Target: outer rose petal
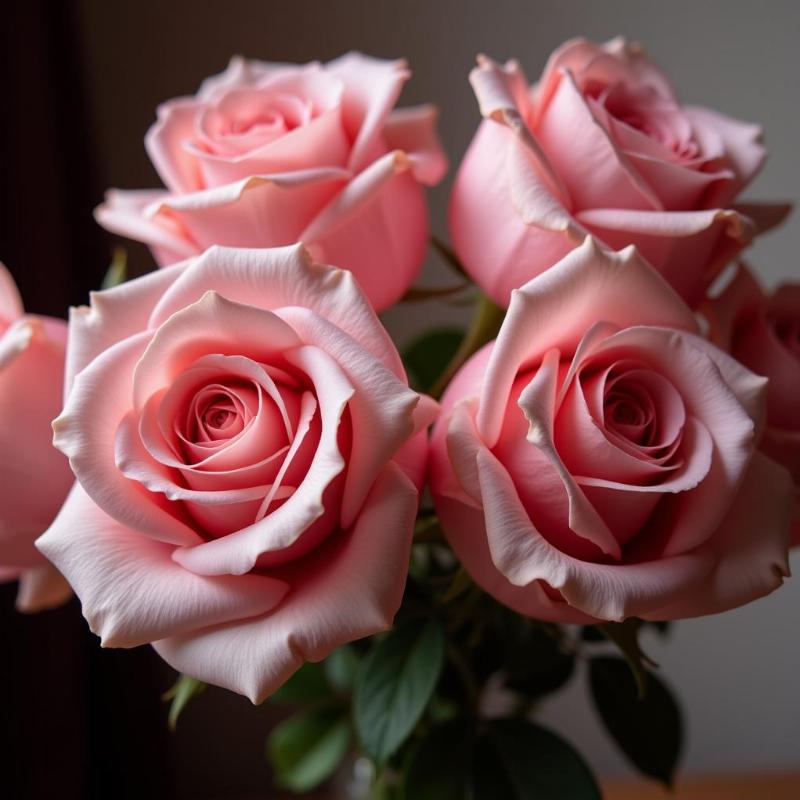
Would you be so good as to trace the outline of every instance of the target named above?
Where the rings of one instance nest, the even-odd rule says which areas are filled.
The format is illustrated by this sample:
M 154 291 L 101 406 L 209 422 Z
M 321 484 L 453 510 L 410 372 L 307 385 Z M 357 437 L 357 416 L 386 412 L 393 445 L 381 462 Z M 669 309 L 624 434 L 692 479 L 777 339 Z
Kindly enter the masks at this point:
M 339 645 L 389 628 L 402 599 L 417 503 L 416 490 L 396 465 L 390 464 L 383 470 L 351 532 L 341 532 L 292 571 L 291 567 L 279 573 L 292 587 L 282 603 L 270 614 L 158 641 L 154 645 L 161 656 L 179 671 L 246 695 L 254 704 L 262 701 L 290 677 L 305 661 L 319 661 Z
M 170 196 L 168 192 L 160 190 L 142 190 L 128 191 L 113 189 L 106 192 L 105 201 L 95 209 L 94 216 L 99 225 L 111 232 L 145 243 L 150 247 L 159 266 L 165 266 L 182 260 L 201 251 L 200 247 L 176 219 L 163 214 L 154 216 L 145 212 L 152 206 L 166 200 Z
M 376 160 L 342 189 L 298 237 L 311 248 L 317 259 L 352 271 L 375 309 L 380 312 L 395 303 L 414 280 L 422 266 L 428 245 L 428 212 L 424 191 L 414 174 L 416 162 L 402 151 L 393 151 Z
M 434 105 L 422 105 L 413 107 L 396 109 L 388 116 L 384 129 L 384 136 L 389 150 L 401 150 L 408 155 L 415 177 L 426 185 L 434 185 L 440 181 L 447 169 L 447 159 L 440 142 L 436 129 L 438 110 Z
M 120 423 L 132 408 L 131 378 L 134 368 L 152 335 L 151 331 L 145 331 L 112 346 L 98 357 L 76 377 L 62 413 L 53 423 L 54 444 L 66 455 L 79 482 L 100 508 L 120 522 L 151 537 L 175 544 L 193 544 L 201 540 L 196 532 L 172 513 L 176 509 L 162 497 L 149 492 L 141 485 L 128 479 L 116 468 L 115 439 Z
M 721 612 L 753 601 L 777 589 L 789 574 L 788 553 L 790 524 L 793 502 L 791 479 L 787 471 L 757 452 L 728 514 L 708 546 L 716 562 L 716 567 L 708 577 L 674 602 L 639 616 L 659 620 L 693 617 Z
M 154 307 L 165 291 L 187 267 L 187 263 L 153 272 L 132 281 L 127 281 L 111 289 L 90 293 L 90 305 L 70 308 L 69 340 L 67 350 L 65 385 L 65 397 L 69 393 L 75 376 L 104 351 L 113 345 L 144 330 Z
M 287 590 L 287 585 L 278 579 L 256 575 L 212 578 L 193 574 L 171 560 L 172 546 L 145 537 L 123 526 L 100 510 L 77 483 L 49 531 L 37 540 L 37 546 L 66 576 L 81 600 L 84 614 L 92 630 L 100 636 L 104 647 L 130 647 L 199 628 L 265 613 L 277 605 Z
M 50 422 L 59 412 L 61 404 L 66 328 L 64 321 L 50 318 L 27 316 L 17 320 L 1 339 L 5 362 L 0 372 L 0 450 L 4 454 L 0 467 L 0 564 L 26 565 L 30 562 L 28 556 L 33 556 L 32 539 L 46 529 L 56 514 L 73 481 L 67 461 L 53 446 Z M 21 563 L 15 561 L 9 549 L 27 554 Z
M 455 249 L 467 271 L 496 304 L 507 307 L 513 290 L 556 263 L 574 247 L 569 214 L 553 196 L 533 165 L 513 184 L 518 187 L 513 196 L 509 184 L 498 177 L 511 172 L 508 151 L 513 134 L 495 121 L 483 121 L 458 170 L 448 209 L 449 226 Z M 525 163 L 521 154 L 513 154 L 518 162 Z
M 212 247 L 196 260 L 175 284 L 166 290 L 153 310 L 149 323 L 152 328 L 163 324 L 171 315 L 202 297 L 208 289 L 213 289 L 230 301 L 272 310 L 292 306 L 308 308 L 340 328 L 376 357 L 397 376 L 404 378 L 405 374 L 397 350 L 373 310 L 360 291 L 351 273 L 314 264 L 307 250 L 301 244 L 288 247 L 267 250 Z
M 609 246 L 616 250 L 633 243 L 646 260 L 662 274 L 690 306 L 694 307 L 702 300 L 707 288 L 722 268 L 752 240 L 756 230 L 750 220 L 731 210 L 683 211 L 666 212 L 603 208 L 584 211 L 577 214 L 577 219 Z

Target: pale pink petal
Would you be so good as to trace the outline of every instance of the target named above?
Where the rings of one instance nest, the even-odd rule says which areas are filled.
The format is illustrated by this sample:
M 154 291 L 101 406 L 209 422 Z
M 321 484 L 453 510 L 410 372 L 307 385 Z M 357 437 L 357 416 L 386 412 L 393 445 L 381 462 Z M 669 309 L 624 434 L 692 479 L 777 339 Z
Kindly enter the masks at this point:
M 52 526 L 36 543 L 39 548 L 67 578 L 81 601 L 84 614 L 91 628 L 107 647 L 130 647 L 208 626 L 263 614 L 278 605 L 287 591 L 287 585 L 280 579 L 258 575 L 213 577 L 198 576 L 182 568 L 169 557 L 174 547 L 143 536 L 104 514 L 77 483 Z
M 352 531 L 339 533 L 308 557 L 286 571 L 276 572 L 292 586 L 282 603 L 267 615 L 156 642 L 154 647 L 165 660 L 181 672 L 246 695 L 254 704 L 262 701 L 288 679 L 305 661 L 319 661 L 341 644 L 367 636 L 390 627 L 402 597 L 417 505 L 417 492 L 398 467 L 392 463 L 383 469 Z
M 761 126 L 734 119 L 711 109 L 693 106 L 684 106 L 683 110 L 690 121 L 696 133 L 702 129 L 709 129 L 722 139 L 725 165 L 732 168 L 736 180 L 721 182 L 707 199 L 708 206 L 717 207 L 727 207 L 734 198 L 756 175 L 766 159 L 767 152 L 761 142 L 763 132 Z
M 283 560 L 308 546 L 303 540 L 303 534 L 326 512 L 323 494 L 345 467 L 345 462 L 339 449 L 338 438 L 341 418 L 354 393 L 354 389 L 337 363 L 323 351 L 313 346 L 304 346 L 286 354 L 287 360 L 308 375 L 316 391 L 322 422 L 322 432 L 316 452 L 301 483 L 289 499 L 262 520 L 225 537 L 175 550 L 173 557 L 178 564 L 201 575 L 243 574 L 251 570 L 257 562 L 264 564 L 268 560 Z
M 347 333 L 397 375 L 404 378 L 405 374 L 397 350 L 350 273 L 314 264 L 304 247 L 295 246 L 271 250 L 212 248 L 202 255 L 174 286 L 166 291 L 154 310 L 150 322 L 153 327 L 161 325 L 175 312 L 200 299 L 210 288 L 232 301 L 272 310 L 289 306 L 309 308 Z
M 692 617 L 722 612 L 753 601 L 776 590 L 789 574 L 788 551 L 793 500 L 791 479 L 787 471 L 760 454 L 756 454 L 728 512 L 715 536 L 698 553 L 708 551 L 716 564 L 712 572 L 701 582 L 670 602 L 639 615 L 647 618 L 660 620 Z
M 345 87 L 342 104 L 343 122 L 353 144 L 348 167 L 355 173 L 359 173 L 386 150 L 382 134 L 387 117 L 396 103 L 403 85 L 411 74 L 404 60 L 392 61 L 373 58 L 356 52 L 351 52 L 325 64 L 326 72 L 341 79 Z
M 198 253 L 214 245 L 267 248 L 288 245 L 299 240 L 301 232 L 349 179 L 350 173 L 339 167 L 323 167 L 282 174 L 256 175 L 234 182 L 183 195 L 165 195 L 142 209 L 142 218 L 152 224 L 177 226 L 194 246 L 191 252 Z M 134 234 L 132 238 L 143 240 L 150 245 L 152 240 Z M 128 233 L 117 228 L 115 232 Z M 100 219 L 102 225 L 109 221 Z
M 596 622 L 595 618 L 572 607 L 562 599 L 553 599 L 538 580 L 523 587 L 512 584 L 493 563 L 487 541 L 483 509 L 470 507 L 450 498 L 434 493 L 436 510 L 448 540 L 461 564 L 480 587 L 505 605 L 523 615 L 537 619 L 569 624 L 591 624 Z
M 56 568 L 49 563 L 44 563 L 39 566 L 24 571 L 19 578 L 19 587 L 16 600 L 16 607 L 18 611 L 25 613 L 34 613 L 58 607 L 67 602 L 72 597 L 72 588 Z
M 516 586 L 526 586 L 538 580 L 557 590 L 571 606 L 588 615 L 599 619 L 620 621 L 630 616 L 638 616 L 664 603 L 665 598 L 678 599 L 686 590 L 705 576 L 711 567 L 711 558 L 693 554 L 636 564 L 605 565 L 582 561 L 566 555 L 550 545 L 534 527 L 523 508 L 509 475 L 487 449 L 478 454 L 478 467 L 486 525 L 486 535 L 494 564 Z M 454 539 L 459 533 L 451 531 L 447 535 Z
M 594 117 L 571 76 L 568 72 L 562 78 L 545 113 L 534 130 L 552 165 L 565 183 L 572 201 L 572 211 L 602 207 L 650 210 L 662 208 L 658 197 L 625 161 L 625 157 L 616 149 L 608 134 Z
M 104 203 L 95 209 L 94 216 L 99 225 L 111 232 L 147 244 L 151 249 L 159 265 L 164 266 L 180 261 L 203 250 L 187 230 L 181 225 L 180 221 L 167 215 L 154 216 L 145 212 L 155 204 L 158 204 L 170 196 L 168 192 L 161 190 L 139 190 L 129 191 L 112 189 L 106 192 Z
M 490 120 L 509 130 L 525 151 L 532 165 L 531 175 L 541 187 L 531 190 L 540 203 L 550 208 L 546 216 L 551 219 L 551 224 L 558 223 L 554 230 L 562 230 L 568 227 L 568 221 L 557 222 L 559 216 L 564 217 L 564 212 L 558 206 L 572 206 L 569 193 L 560 176 L 551 164 L 547 155 L 537 139 L 528 127 L 527 121 L 530 115 L 528 93 L 525 79 L 518 64 L 512 60 L 502 67 L 485 56 L 478 56 L 478 66 L 470 72 L 470 82 L 476 95 L 482 115 L 486 121 Z M 547 194 L 552 195 L 552 199 L 546 200 Z
M 449 229 L 455 250 L 468 273 L 497 305 L 507 307 L 513 290 L 554 265 L 575 246 L 571 232 L 577 229 L 561 203 L 542 180 L 535 164 L 522 149 L 514 143 L 514 135 L 502 125 L 489 120 L 482 122 L 457 172 L 448 210 Z M 505 174 L 513 183 L 497 179 Z
M 431 104 L 393 110 L 387 119 L 384 129 L 384 137 L 389 150 L 400 150 L 407 154 L 412 166 L 412 171 L 416 179 L 429 186 L 437 184 L 443 177 L 447 169 L 447 160 L 437 133 L 438 109 Z
M 69 458 L 72 469 L 86 492 L 102 510 L 121 524 L 164 542 L 187 544 L 195 543 L 201 539 L 189 526 L 175 515 L 178 509 L 161 495 L 150 493 L 140 484 L 125 477 L 116 467 L 115 442 L 118 426 L 133 407 L 132 377 L 135 366 L 152 336 L 151 331 L 145 331 L 112 346 L 103 352 L 76 376 L 61 415 L 53 422 L 54 444 Z
M 752 240 L 755 230 L 752 221 L 732 210 L 677 211 L 667 212 L 601 208 L 579 212 L 577 220 L 610 247 L 618 250 L 633 243 L 644 258 L 668 280 L 689 305 L 695 306 L 703 299 L 706 289 L 725 265 Z
M 348 405 L 354 432 L 341 511 L 341 525 L 346 529 L 352 524 L 376 475 L 393 456 L 398 449 L 415 432 L 416 422 L 414 414 L 421 397 L 343 331 L 322 317 L 307 309 L 294 307 L 278 312 L 306 343 L 324 349 L 339 365 L 355 391 Z M 421 422 L 425 425 L 433 420 L 433 414 L 428 414 Z
M 424 191 L 413 175 L 414 163 L 403 151 L 393 151 L 374 161 L 343 188 L 297 237 L 310 247 L 316 260 L 352 271 L 373 306 L 380 311 L 394 304 L 413 282 L 422 266 L 428 247 L 428 214 Z
M 33 555 L 32 540 L 50 524 L 74 480 L 66 460 L 53 446 L 51 421 L 61 411 L 66 328 L 63 320 L 25 315 L 17 319 L 0 339 L 0 360 L 4 361 L 0 374 L 0 449 L 3 455 L 0 463 L 0 564 L 19 566 L 27 565 Z
M 145 147 L 152 162 L 162 181 L 171 192 L 181 193 L 194 191 L 204 188 L 204 183 L 198 167 L 197 159 L 188 151 L 186 146 L 195 136 L 195 126 L 198 115 L 202 110 L 203 104 L 190 97 L 172 99 L 157 108 L 157 121 L 148 131 L 145 137 Z
M 709 324 L 709 339 L 724 350 L 730 352 L 737 326 L 741 323 L 742 319 L 756 314 L 766 299 L 763 291 L 753 275 L 741 261 L 722 272 L 718 281 L 726 281 L 722 288 L 716 283 L 711 287 L 708 298 L 699 309 Z
M 247 59 L 239 55 L 234 55 L 230 60 L 225 70 L 204 80 L 197 93 L 198 98 L 210 101 L 223 92 L 231 88 L 254 85 L 270 75 L 288 70 L 297 70 L 297 65 L 288 63 L 270 62 L 254 59 Z
M 514 292 L 510 306 L 488 364 L 477 422 L 482 437 L 489 447 L 494 446 L 500 431 L 506 403 L 512 384 L 523 365 L 535 366 L 540 363 L 546 351 L 553 348 L 569 354 L 574 352 L 584 334 L 598 319 L 597 309 L 603 309 L 603 319 L 622 328 L 639 324 L 662 325 L 693 331 L 698 326 L 691 312 L 681 301 L 670 286 L 631 249 L 618 253 L 606 252 L 589 237 L 584 243 L 551 269 Z
M 151 312 L 161 296 L 185 269 L 188 264 L 184 263 L 147 274 L 132 281 L 127 281 L 111 289 L 90 293 L 90 306 L 73 307 L 70 311 L 69 338 L 66 364 L 65 395 L 69 393 L 74 377 L 104 351 L 115 344 L 146 329 Z
M 141 411 L 150 396 L 169 385 L 182 372 L 206 355 L 225 355 L 243 357 L 258 362 L 269 362 L 285 351 L 301 344 L 301 340 L 294 331 L 273 312 L 256 306 L 234 302 L 209 289 L 200 299 L 176 312 L 154 331 L 135 369 L 133 379 L 133 397 L 136 410 Z M 262 378 L 272 384 L 270 377 L 264 373 Z
M 604 553 L 616 559 L 621 557 L 619 543 L 585 495 L 563 463 L 553 441 L 553 432 L 557 393 L 560 352 L 554 349 L 547 352 L 533 378 L 520 395 L 518 403 L 529 425 L 527 440 L 544 454 L 555 469 L 562 481 L 569 505 L 569 527 L 577 535 L 592 542 Z

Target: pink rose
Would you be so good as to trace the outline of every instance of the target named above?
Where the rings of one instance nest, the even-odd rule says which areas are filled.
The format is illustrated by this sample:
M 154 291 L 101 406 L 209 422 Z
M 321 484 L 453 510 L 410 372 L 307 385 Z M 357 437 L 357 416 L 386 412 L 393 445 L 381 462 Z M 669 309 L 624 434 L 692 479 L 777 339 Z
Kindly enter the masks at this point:
M 486 591 L 522 614 L 554 621 L 620 620 L 632 616 L 658 620 L 702 615 L 729 609 L 773 591 L 788 573 L 787 554 L 791 482 L 788 472 L 755 450 L 764 414 L 764 381 L 697 334 L 696 319 L 671 288 L 630 248 L 619 254 L 603 251 L 591 238 L 548 271 L 514 292 L 498 338 L 467 362 L 445 395 L 431 450 L 432 491 L 446 535 L 467 570 Z
M 705 305 L 703 310 L 711 325 L 710 337 L 751 370 L 769 379 L 767 398 L 767 423 L 761 447 L 766 454 L 789 469 L 795 482 L 795 508 L 793 532 L 793 544 L 800 545 L 800 283 L 781 284 L 771 295 L 766 295 L 744 265 L 737 265 L 731 281 L 720 294 Z
M 759 231 L 777 223 L 789 209 L 785 205 L 733 207 L 734 198 L 755 175 L 765 158 L 758 126 L 739 122 L 708 109 L 680 105 L 666 77 L 636 47 L 619 38 L 600 46 L 578 38 L 563 45 L 551 57 L 538 84 L 530 88 L 518 63 L 510 62 L 503 67 L 482 56 L 470 76 L 484 119 L 459 169 L 451 198 L 450 225 L 455 249 L 472 277 L 497 304 L 507 307 L 512 290 L 552 266 L 591 233 L 615 250 L 632 243 L 693 307 L 720 268 Z
M 320 261 L 352 270 L 374 307 L 381 310 L 396 302 L 415 278 L 425 258 L 428 239 L 428 219 L 423 187 L 439 182 L 447 166 L 435 132 L 436 112 L 432 106 L 393 109 L 409 73 L 404 61 L 383 61 L 352 52 L 327 64 L 286 65 L 233 58 L 225 72 L 205 81 L 196 96 L 173 99 L 158 108 L 158 120 L 146 135 L 146 148 L 168 191 L 111 191 L 95 216 L 109 230 L 148 243 L 161 266 L 200 253 L 213 244 L 243 247 L 275 247 L 303 241 Z
M 66 575 L 81 600 L 86 618 L 105 646 L 132 647 L 149 641 L 175 669 L 261 701 L 307 660 L 320 660 L 339 644 L 388 628 L 401 601 L 426 449 L 425 429 L 436 406 L 409 389 L 397 351 L 349 272 L 313 265 L 300 246 L 279 249 L 247 250 L 214 247 L 201 256 L 92 296 L 92 307 L 74 310 L 70 325 L 68 380 L 73 380 L 62 415 L 54 423 L 56 445 L 68 456 L 78 481 L 59 516 L 37 545 Z
M 69 585 L 36 548 L 33 542 L 51 523 L 65 499 L 73 480 L 67 461 L 52 445 L 51 421 L 61 410 L 67 325 L 60 319 L 25 314 L 17 288 L 10 273 L 0 263 L 0 451 L 3 455 L 0 464 L 0 581 L 19 580 L 17 606 L 20 611 L 34 612 L 59 605 L 71 596 Z

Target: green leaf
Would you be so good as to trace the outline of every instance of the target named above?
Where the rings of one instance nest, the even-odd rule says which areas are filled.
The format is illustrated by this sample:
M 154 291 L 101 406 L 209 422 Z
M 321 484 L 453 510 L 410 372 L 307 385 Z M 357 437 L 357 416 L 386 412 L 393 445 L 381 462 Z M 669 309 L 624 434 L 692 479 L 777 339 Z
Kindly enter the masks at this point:
M 508 642 L 504 668 L 505 676 L 504 683 L 511 689 L 526 695 L 539 696 L 556 691 L 568 682 L 574 671 L 575 659 L 573 655 L 564 651 L 556 638 L 536 627 L 529 625 L 525 634 L 516 641 Z
M 590 684 L 595 706 L 607 729 L 624 753 L 641 772 L 671 786 L 681 747 L 682 735 L 682 723 L 680 710 L 670 690 L 652 673 L 647 673 L 647 691 L 643 698 L 639 696 L 634 678 L 625 662 L 617 657 L 595 657 L 590 660 Z
M 303 712 L 287 719 L 274 728 L 267 740 L 267 754 L 279 785 L 294 792 L 305 792 L 314 788 L 329 778 L 336 770 L 348 752 L 350 732 L 346 714 L 341 710 L 324 709 Z
M 621 623 L 606 623 L 598 627 L 608 639 L 615 643 L 622 653 L 635 679 L 638 692 L 640 697 L 644 697 L 647 683 L 647 671 L 646 666 L 657 667 L 658 665 L 644 653 L 640 646 L 638 637 L 643 624 L 642 620 L 635 618 L 630 618 Z
M 187 675 L 181 674 L 174 685 L 166 692 L 161 696 L 164 701 L 172 701 L 168 716 L 168 725 L 170 730 L 175 731 L 179 717 L 191 698 L 202 693 L 208 687 L 205 683 Z
M 457 350 L 464 336 L 463 331 L 453 328 L 444 328 L 428 332 L 413 340 L 405 350 L 403 354 L 403 361 L 412 379 L 412 383 L 421 391 L 428 391 L 439 376 L 445 369 Z
M 474 754 L 473 800 L 567 800 L 600 800 L 601 795 L 593 774 L 582 758 L 568 743 L 552 732 L 521 718 L 490 720 L 487 732 L 477 741 Z
M 101 289 L 105 290 L 113 287 L 125 282 L 127 275 L 127 253 L 125 249 L 121 247 L 116 247 L 113 252 L 112 260 L 101 284 Z
M 323 663 L 325 675 L 329 684 L 338 692 L 345 693 L 352 691 L 360 660 L 354 648 L 349 645 L 344 645 L 335 650 L 327 657 Z
M 385 638 L 381 639 L 365 658 L 356 680 L 353 706 L 355 726 L 365 751 L 378 763 L 385 762 L 407 738 L 420 718 L 432 695 L 443 666 L 445 646 L 445 638 L 439 622 L 431 618 L 422 626 L 418 620 L 412 620 L 392 630 Z
M 404 797 L 408 800 L 464 800 L 469 782 L 473 736 L 470 720 L 454 719 L 434 727 L 415 746 L 410 756 L 404 782 Z
M 326 678 L 325 669 L 321 663 L 306 662 L 280 687 L 268 698 L 272 701 L 281 704 L 297 704 L 313 702 L 324 699 L 330 696 L 331 692 L 330 686 Z

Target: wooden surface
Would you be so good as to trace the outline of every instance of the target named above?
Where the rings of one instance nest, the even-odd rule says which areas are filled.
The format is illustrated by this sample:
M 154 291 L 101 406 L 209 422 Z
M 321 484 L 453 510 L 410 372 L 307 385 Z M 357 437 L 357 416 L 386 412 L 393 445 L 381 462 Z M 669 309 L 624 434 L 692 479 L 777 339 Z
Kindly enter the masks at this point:
M 603 800 L 800 800 L 800 775 L 744 776 L 688 779 L 681 782 L 673 794 L 657 785 L 633 780 L 604 782 Z

